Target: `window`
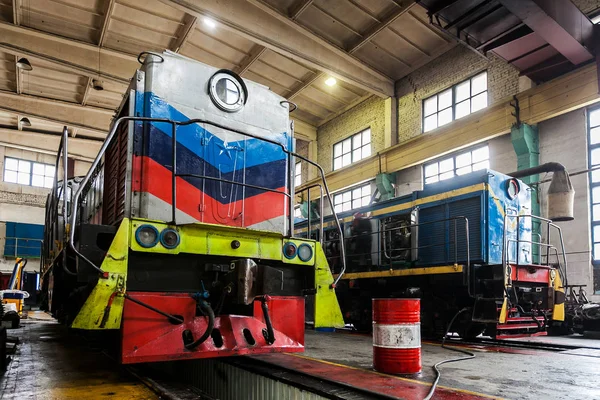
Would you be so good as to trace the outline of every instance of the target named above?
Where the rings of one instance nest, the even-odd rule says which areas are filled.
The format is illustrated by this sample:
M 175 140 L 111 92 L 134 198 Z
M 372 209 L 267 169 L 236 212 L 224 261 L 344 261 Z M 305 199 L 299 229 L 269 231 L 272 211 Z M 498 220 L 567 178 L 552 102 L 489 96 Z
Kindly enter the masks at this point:
M 342 141 L 335 144 L 333 150 L 333 171 L 347 166 L 371 155 L 371 134 L 370 127 Z
M 423 101 L 423 131 L 427 132 L 442 126 L 454 120 L 458 119 L 487 107 L 488 103 L 487 80 L 487 72 L 485 71 L 435 95 L 428 98 Z
M 589 135 L 588 139 L 589 147 L 589 167 L 592 171 L 590 173 L 591 223 L 593 250 L 592 260 L 595 265 L 600 265 L 600 169 L 593 170 L 595 168 L 600 168 L 600 108 L 596 108 L 588 111 L 588 123 Z
M 334 208 L 336 213 L 343 212 L 369 205 L 371 197 L 371 187 L 370 182 L 366 184 L 334 195 Z
M 302 167 L 301 162 L 297 162 L 295 165 L 295 176 L 294 174 L 295 180 L 295 185 L 296 187 L 302 184 Z
M 300 205 L 296 205 L 294 208 L 294 217 L 297 218 L 302 218 L 302 215 Z
M 38 187 L 52 188 L 54 181 L 55 167 L 52 165 L 45 164 L 24 160 L 6 157 L 4 165 L 4 181 L 6 182 Z
M 436 161 L 426 164 L 424 168 L 425 180 L 425 185 L 452 178 L 458 175 L 463 175 L 475 171 L 489 168 L 489 148 L 487 145 Z

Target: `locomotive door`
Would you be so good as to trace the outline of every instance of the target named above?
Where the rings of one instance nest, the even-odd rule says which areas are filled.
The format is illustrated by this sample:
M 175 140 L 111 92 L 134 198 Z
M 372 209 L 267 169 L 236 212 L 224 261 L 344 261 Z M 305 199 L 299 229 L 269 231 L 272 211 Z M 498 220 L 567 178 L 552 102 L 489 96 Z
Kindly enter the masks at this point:
M 244 196 L 244 187 L 238 183 L 244 184 L 245 155 L 246 140 L 244 136 L 230 132 L 226 130 L 214 127 L 209 127 L 213 132 L 206 131 L 204 141 L 207 146 L 207 166 L 205 175 L 214 179 L 205 179 L 204 186 L 204 207 L 205 222 L 241 227 L 243 226 Z

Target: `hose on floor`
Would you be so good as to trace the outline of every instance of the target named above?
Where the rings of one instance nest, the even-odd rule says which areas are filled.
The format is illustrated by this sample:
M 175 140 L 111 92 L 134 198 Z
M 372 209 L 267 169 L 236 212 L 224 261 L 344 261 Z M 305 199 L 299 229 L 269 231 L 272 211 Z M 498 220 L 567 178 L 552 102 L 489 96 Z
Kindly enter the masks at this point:
M 444 364 L 455 362 L 462 361 L 475 358 L 475 354 L 465 350 L 457 348 L 449 347 L 445 347 L 445 342 L 447 338 L 451 328 L 454 322 L 459 315 L 469 310 L 468 308 L 463 308 L 452 318 L 449 324 L 442 340 L 442 348 L 462 353 L 467 355 L 466 357 L 462 357 L 451 359 L 444 360 L 435 364 L 433 367 L 436 373 L 436 377 L 427 395 L 423 400 L 430 400 L 432 397 L 437 387 L 439 381 L 441 377 L 441 373 L 438 367 Z

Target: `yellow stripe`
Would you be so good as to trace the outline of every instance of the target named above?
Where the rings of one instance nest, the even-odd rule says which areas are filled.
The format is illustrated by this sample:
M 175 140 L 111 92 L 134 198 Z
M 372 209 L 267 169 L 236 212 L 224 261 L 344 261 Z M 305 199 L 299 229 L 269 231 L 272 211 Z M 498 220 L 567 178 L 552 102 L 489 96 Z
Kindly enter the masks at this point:
M 369 370 L 362 368 L 354 367 L 342 364 L 340 364 L 311 357 L 294 353 L 286 353 L 286 355 L 292 356 L 318 362 L 325 364 L 341 367 L 349 369 L 367 372 L 383 376 L 387 378 L 391 378 L 407 382 L 409 382 L 425 386 L 431 386 L 430 383 L 408 378 L 382 373 L 373 370 Z M 503 400 L 503 398 L 499 397 L 476 392 L 464 389 L 462 389 L 440 385 L 436 387 L 452 391 L 464 393 L 478 396 L 492 399 Z
M 414 208 L 415 207 L 424 204 L 437 201 L 444 200 L 462 195 L 486 190 L 486 183 L 479 183 L 474 185 L 446 192 L 426 197 L 410 202 L 400 204 L 372 211 L 371 215 L 376 216 Z M 353 215 L 339 220 L 342 222 L 349 222 L 353 220 Z M 331 227 L 335 225 L 333 221 L 328 222 L 324 223 L 324 227 Z M 296 232 L 306 232 L 308 228 L 304 227 L 296 230 Z
M 416 268 L 411 268 L 394 270 L 372 271 L 367 272 L 347 273 L 342 276 L 341 280 L 375 278 L 381 278 L 399 276 L 408 276 L 423 275 L 436 274 L 459 273 L 463 272 L 463 265 L 453 265 L 451 266 L 428 267 Z M 337 275 L 333 276 L 337 278 Z

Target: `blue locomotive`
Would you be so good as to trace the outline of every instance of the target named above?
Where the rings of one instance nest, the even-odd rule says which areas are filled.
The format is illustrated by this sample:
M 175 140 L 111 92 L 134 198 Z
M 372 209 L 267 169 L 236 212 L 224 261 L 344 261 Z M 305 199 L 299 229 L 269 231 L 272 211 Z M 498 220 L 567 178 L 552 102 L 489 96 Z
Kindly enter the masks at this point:
M 376 297 L 420 297 L 422 304 L 422 327 L 425 333 L 435 334 L 444 331 L 450 318 L 458 311 L 466 307 L 470 310 L 457 324 L 457 332 L 464 337 L 473 337 L 483 332 L 494 337 L 544 334 L 553 321 L 562 321 L 564 317 L 563 265 L 566 261 L 558 256 L 565 254 L 547 241 L 542 241 L 539 232 L 540 225 L 551 232 L 560 229 L 549 220 L 532 216 L 530 187 L 520 180 L 492 170 L 479 170 L 453 179 L 426 185 L 423 190 L 338 214 L 342 224 L 347 269 L 342 271 L 339 235 L 332 216 L 325 217 L 324 229 L 320 232 L 308 219 L 296 220 L 296 234 L 321 240 L 330 264 L 338 278 L 337 293 L 345 320 L 359 329 L 369 329 L 371 325 L 371 298 Z

